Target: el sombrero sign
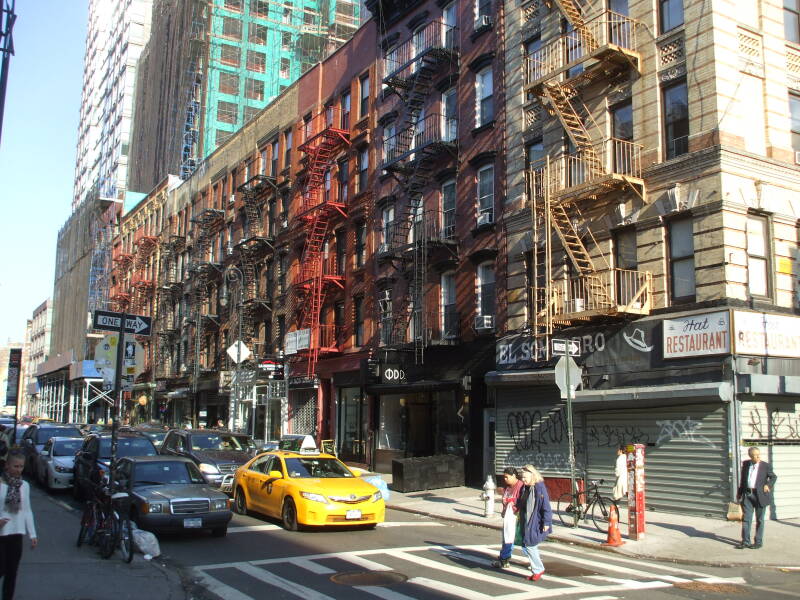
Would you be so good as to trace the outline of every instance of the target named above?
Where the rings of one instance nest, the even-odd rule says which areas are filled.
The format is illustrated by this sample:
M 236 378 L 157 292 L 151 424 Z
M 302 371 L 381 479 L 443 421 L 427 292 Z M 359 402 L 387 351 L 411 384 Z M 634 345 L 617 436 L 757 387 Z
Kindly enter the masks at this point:
M 680 358 L 721 354 L 728 354 L 730 350 L 730 318 L 728 310 L 711 313 L 699 314 L 673 319 L 663 320 L 663 358 Z

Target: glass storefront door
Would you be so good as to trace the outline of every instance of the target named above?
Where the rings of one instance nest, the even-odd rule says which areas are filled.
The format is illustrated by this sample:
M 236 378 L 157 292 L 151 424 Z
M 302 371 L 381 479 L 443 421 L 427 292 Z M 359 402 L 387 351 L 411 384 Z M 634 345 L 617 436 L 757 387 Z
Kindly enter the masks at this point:
M 338 388 L 337 433 L 337 452 L 340 459 L 364 463 L 366 460 L 369 414 L 365 395 L 360 387 Z

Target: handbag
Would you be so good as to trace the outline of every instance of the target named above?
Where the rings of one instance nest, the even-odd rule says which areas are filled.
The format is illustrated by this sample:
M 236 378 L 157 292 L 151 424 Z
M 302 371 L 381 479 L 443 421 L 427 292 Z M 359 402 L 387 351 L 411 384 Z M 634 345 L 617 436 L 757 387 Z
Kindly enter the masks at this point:
M 727 519 L 730 521 L 743 521 L 743 510 L 741 505 L 737 502 L 729 502 L 728 504 Z

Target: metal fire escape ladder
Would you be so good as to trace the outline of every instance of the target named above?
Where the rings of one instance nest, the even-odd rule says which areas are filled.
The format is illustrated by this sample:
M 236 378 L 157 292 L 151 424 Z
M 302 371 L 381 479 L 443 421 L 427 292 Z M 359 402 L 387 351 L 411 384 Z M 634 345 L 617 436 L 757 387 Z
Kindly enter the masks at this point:
M 208 253 L 211 242 L 210 229 L 220 220 L 224 218 L 224 211 L 217 209 L 204 209 L 192 221 L 197 226 L 198 232 L 194 245 L 193 285 L 191 292 L 192 308 L 195 329 L 194 336 L 194 347 L 192 355 L 193 366 L 197 375 L 200 363 L 200 356 L 204 348 L 204 320 L 203 307 L 208 297 L 209 269 Z
M 543 85 L 543 92 L 555 114 L 561 123 L 570 139 L 581 154 L 591 172 L 595 173 L 602 170 L 602 163 L 583 120 L 569 99 L 577 93 L 569 84 L 552 82 Z

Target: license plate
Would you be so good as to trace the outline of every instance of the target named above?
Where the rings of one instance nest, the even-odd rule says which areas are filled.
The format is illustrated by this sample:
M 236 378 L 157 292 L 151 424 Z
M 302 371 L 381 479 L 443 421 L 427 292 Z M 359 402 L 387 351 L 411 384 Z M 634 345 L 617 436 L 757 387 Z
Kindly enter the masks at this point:
M 184 518 L 184 528 L 202 528 L 202 518 Z
M 362 514 L 361 510 L 348 510 L 346 513 L 346 519 L 351 520 L 360 519 L 362 518 Z

